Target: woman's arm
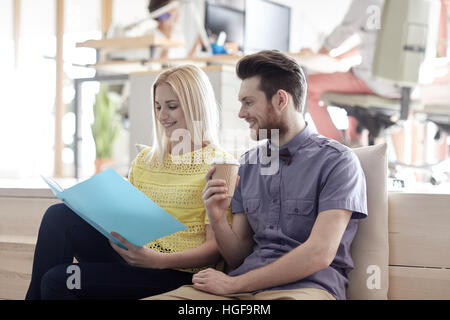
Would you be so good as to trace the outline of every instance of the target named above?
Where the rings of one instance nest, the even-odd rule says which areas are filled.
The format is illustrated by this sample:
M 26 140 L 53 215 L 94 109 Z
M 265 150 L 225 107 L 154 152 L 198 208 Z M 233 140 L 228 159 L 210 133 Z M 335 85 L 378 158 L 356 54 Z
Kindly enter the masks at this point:
M 163 269 L 184 268 L 201 267 L 216 264 L 220 257 L 219 250 L 211 227 L 207 224 L 206 229 L 206 241 L 201 245 L 199 247 L 180 252 L 172 253 L 162 253 L 146 247 L 141 247 L 133 245 L 117 233 L 112 233 L 112 235 L 125 245 L 128 249 L 128 251 L 118 246 L 114 243 L 110 241 L 110 243 L 113 248 L 128 264 L 139 267 L 148 268 Z
M 162 259 L 162 269 L 185 268 L 199 267 L 203 267 L 209 265 L 213 265 L 217 263 L 220 259 L 220 255 L 218 247 L 215 238 L 214 233 L 210 225 L 206 225 L 206 239 L 204 243 L 198 247 L 194 248 L 184 251 L 173 253 L 167 253 L 163 254 Z

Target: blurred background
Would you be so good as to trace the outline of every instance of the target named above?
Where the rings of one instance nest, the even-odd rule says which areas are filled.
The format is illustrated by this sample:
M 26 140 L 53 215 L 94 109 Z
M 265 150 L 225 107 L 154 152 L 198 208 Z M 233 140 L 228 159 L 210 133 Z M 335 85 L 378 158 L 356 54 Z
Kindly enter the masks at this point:
M 237 116 L 239 106 L 236 93 L 240 85 L 236 78 L 215 85 L 215 71 L 233 78 L 233 65 L 242 55 L 264 49 L 277 49 L 290 54 L 301 63 L 308 75 L 346 72 L 362 63 L 364 50 L 376 51 L 376 42 L 364 43 L 364 33 L 394 33 L 381 24 L 389 21 L 381 5 L 366 4 L 361 13 L 367 30 L 348 31 L 352 23 L 351 0 L 304 0 L 166 1 L 155 9 L 149 8 L 149 0 L 1 0 L 0 5 L 0 68 L 2 75 L 0 79 L 0 180 L 7 185 L 32 184 L 42 175 L 65 179 L 84 179 L 107 167 L 113 167 L 125 177 L 136 152 L 135 144 L 149 144 L 151 140 L 151 121 L 133 122 L 132 108 L 138 104 L 150 115 L 150 83 L 161 69 L 181 63 L 195 63 L 207 69 L 218 95 L 223 113 L 221 128 L 223 134 L 246 125 Z M 403 104 L 400 96 L 382 98 L 391 100 L 370 100 L 376 90 L 365 92 L 364 100 L 355 101 L 343 96 L 321 96 L 319 104 L 327 110 L 333 125 L 346 145 L 356 147 L 384 142 L 388 142 L 390 188 L 430 189 L 439 192 L 449 192 L 450 166 L 449 162 L 450 84 L 448 53 L 448 14 L 446 1 L 428 0 L 424 18 L 403 1 L 404 11 L 411 11 L 406 19 L 417 28 L 409 32 L 412 43 L 403 45 L 406 55 L 399 57 L 411 65 L 420 65 L 417 80 L 398 81 L 401 87 L 410 88 Z M 374 65 L 381 77 L 386 71 L 380 65 L 389 66 L 395 59 L 392 53 L 377 52 Z M 244 150 L 250 142 L 231 139 L 230 150 Z M 324 136 L 310 112 L 305 115 L 310 124 Z M 173 42 L 161 44 L 155 40 L 164 38 Z M 422 19 L 425 31 L 415 19 Z M 349 134 L 352 124 L 356 138 Z M 142 118 L 136 110 L 133 118 Z M 141 77 L 148 81 L 139 86 Z M 223 87 L 231 88 L 227 96 Z M 405 105 L 410 108 L 402 114 Z M 175 27 L 168 26 L 171 19 Z

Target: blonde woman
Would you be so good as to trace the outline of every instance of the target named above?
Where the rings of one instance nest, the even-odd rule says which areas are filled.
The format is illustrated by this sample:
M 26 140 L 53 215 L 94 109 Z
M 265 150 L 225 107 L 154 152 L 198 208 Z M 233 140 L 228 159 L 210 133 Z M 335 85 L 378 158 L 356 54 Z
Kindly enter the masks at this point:
M 35 252 L 31 283 L 25 299 L 138 299 L 172 290 L 186 284 L 191 284 L 193 273 L 211 267 L 222 269 L 222 264 L 218 248 L 209 223 L 202 198 L 202 191 L 206 183 L 204 178 L 214 157 L 230 157 L 218 147 L 217 140 L 218 111 L 212 87 L 205 73 L 195 66 L 187 65 L 170 69 L 161 73 L 153 86 L 153 113 L 154 141 L 153 145 L 141 151 L 132 163 L 129 175 L 130 182 L 188 227 L 186 230 L 161 238 L 142 247 L 137 247 L 129 243 L 118 234 L 113 234 L 130 249 L 125 251 L 108 240 L 63 204 L 52 205 L 46 212 L 41 223 Z M 68 272 L 75 256 L 80 276 L 78 285 L 68 285 L 72 272 Z M 227 216 L 231 220 L 231 211 Z

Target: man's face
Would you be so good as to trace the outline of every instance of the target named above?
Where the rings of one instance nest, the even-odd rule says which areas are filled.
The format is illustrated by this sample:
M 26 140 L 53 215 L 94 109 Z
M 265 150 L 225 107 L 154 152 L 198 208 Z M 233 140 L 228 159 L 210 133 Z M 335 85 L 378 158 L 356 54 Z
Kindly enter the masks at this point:
M 239 113 L 239 117 L 242 118 L 249 123 L 249 128 L 251 131 L 251 138 L 254 140 L 259 140 L 266 137 L 260 137 L 259 129 L 267 129 L 267 138 L 270 138 L 270 129 L 279 129 L 279 135 L 281 136 L 286 130 L 286 124 L 284 124 L 279 113 L 277 113 L 275 108 L 270 100 L 267 100 L 265 93 L 260 90 L 260 77 L 258 76 L 257 76 L 243 80 L 239 92 L 239 101 L 241 101 L 241 108 Z

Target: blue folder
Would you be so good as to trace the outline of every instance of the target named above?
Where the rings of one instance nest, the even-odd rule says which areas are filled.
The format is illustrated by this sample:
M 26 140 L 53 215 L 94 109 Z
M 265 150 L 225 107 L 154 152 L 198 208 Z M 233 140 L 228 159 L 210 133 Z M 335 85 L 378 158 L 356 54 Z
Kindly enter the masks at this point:
M 136 246 L 142 246 L 152 241 L 188 228 L 160 207 L 138 189 L 112 169 L 108 169 L 96 175 L 65 190 L 58 185 L 53 179 L 42 177 L 50 187 L 57 198 L 61 199 L 65 204 L 87 222 L 109 239 L 121 247 L 127 249 L 119 240 L 112 236 L 110 232 L 116 232 Z

